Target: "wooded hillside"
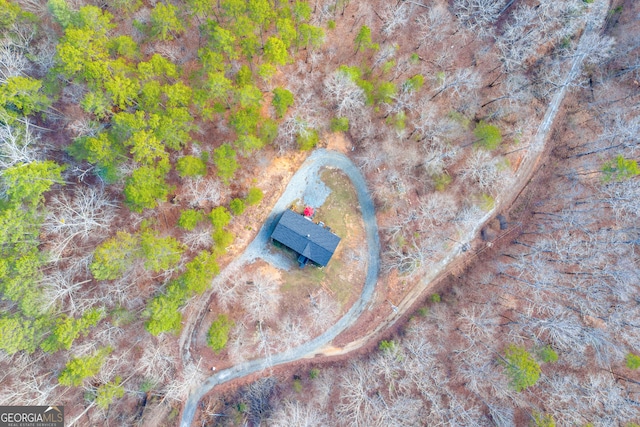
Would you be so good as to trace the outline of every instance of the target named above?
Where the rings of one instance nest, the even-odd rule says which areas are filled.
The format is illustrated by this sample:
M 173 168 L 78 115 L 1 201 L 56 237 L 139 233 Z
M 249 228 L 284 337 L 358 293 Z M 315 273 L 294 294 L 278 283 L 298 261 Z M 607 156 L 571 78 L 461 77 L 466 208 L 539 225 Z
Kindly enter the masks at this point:
M 373 310 L 384 315 L 486 215 L 519 181 L 521 167 L 555 94 L 568 87 L 566 98 L 552 123 L 540 167 L 516 201 L 488 223 L 471 246 L 465 268 L 453 270 L 431 288 L 423 304 L 350 361 L 279 369 L 253 384 L 212 393 L 200 403 L 199 421 L 227 425 L 556 425 L 631 426 L 640 421 L 638 394 L 640 351 L 637 296 L 640 274 L 638 254 L 640 37 L 638 5 L 630 0 L 457 0 L 391 1 L 325 0 L 198 0 L 170 1 L 0 0 L 0 367 L 0 405 L 65 404 L 68 425 L 176 425 L 187 395 L 217 367 L 286 350 L 318 335 L 348 309 L 367 263 L 353 189 L 339 174 L 320 176 L 333 194 L 326 203 L 343 217 L 321 210 L 343 234 L 344 258 L 351 261 L 351 276 L 313 269 L 306 282 L 293 274 L 285 280 L 257 264 L 218 283 L 211 280 L 247 247 L 292 174 L 312 149 L 329 146 L 344 151 L 360 168 L 374 197 L 382 247 L 379 285 Z M 183 333 L 197 322 L 196 301 L 212 291 L 202 343 Z

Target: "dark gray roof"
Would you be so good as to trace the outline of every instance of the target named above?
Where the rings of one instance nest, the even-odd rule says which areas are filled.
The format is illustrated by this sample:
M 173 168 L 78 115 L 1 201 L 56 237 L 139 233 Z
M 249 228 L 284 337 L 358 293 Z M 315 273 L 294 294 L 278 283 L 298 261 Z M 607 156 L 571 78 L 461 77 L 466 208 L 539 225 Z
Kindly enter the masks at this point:
M 339 237 L 323 227 L 290 210 L 286 210 L 283 214 L 270 237 L 279 242 L 316 263 L 323 266 L 327 265 L 340 241 Z

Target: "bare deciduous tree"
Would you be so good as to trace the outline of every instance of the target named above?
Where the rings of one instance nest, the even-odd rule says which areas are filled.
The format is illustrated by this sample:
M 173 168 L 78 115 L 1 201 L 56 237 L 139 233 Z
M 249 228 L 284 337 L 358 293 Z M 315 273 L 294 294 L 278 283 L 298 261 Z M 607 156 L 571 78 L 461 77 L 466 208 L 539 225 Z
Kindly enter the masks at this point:
M 243 394 L 243 399 L 247 404 L 247 417 L 250 423 L 254 425 L 261 425 L 263 421 L 268 419 L 272 413 L 271 397 L 275 390 L 276 384 L 276 380 L 271 377 L 267 377 L 259 380 L 251 384 Z
M 80 186 L 75 188 L 72 194 L 61 192 L 56 193 L 51 199 L 43 227 L 46 232 L 59 235 L 67 242 L 77 238 L 81 241 L 86 241 L 90 238 L 99 238 L 105 234 L 111 226 L 118 207 L 115 202 L 111 200 L 102 187 L 94 187 Z
M 295 318 L 290 315 L 279 321 L 279 329 L 276 335 L 276 340 L 278 344 L 278 351 L 285 351 L 295 347 L 296 346 L 309 340 L 310 336 L 307 326 L 303 324 L 299 318 Z
M 9 78 L 24 75 L 30 70 L 30 64 L 24 53 L 17 48 L 11 40 L 5 38 L 5 39 L 0 40 L 0 84 L 5 84 Z
M 329 76 L 325 81 L 324 86 L 324 94 L 333 102 L 335 111 L 338 116 L 345 116 L 349 117 L 353 115 L 358 114 L 365 104 L 365 95 L 363 90 L 353 81 L 349 75 L 341 71 L 336 71 Z
M 39 139 L 33 132 L 31 128 L 29 119 L 25 117 L 24 123 L 16 126 L 12 126 L 5 124 L 0 125 L 0 170 L 10 167 L 19 163 L 30 163 L 40 158 L 42 154 L 42 148 L 38 148 L 37 145 Z
M 343 420 L 352 425 L 373 425 L 373 421 L 371 412 L 373 411 L 373 402 L 371 395 L 375 389 L 379 386 L 378 381 L 372 374 L 371 370 L 362 362 L 356 361 L 351 364 L 348 371 L 344 375 L 340 384 L 340 401 L 335 408 L 336 414 Z
M 209 207 L 217 205 L 222 197 L 224 196 L 222 186 L 218 180 L 211 178 L 198 178 L 194 179 L 188 179 L 183 187 L 180 196 L 189 202 L 192 207 Z
M 380 12 L 383 23 L 381 31 L 386 36 L 391 36 L 398 29 L 404 26 L 412 15 L 415 9 L 415 5 L 410 2 L 406 1 L 405 2 L 387 3 Z
M 176 364 L 174 358 L 162 345 L 159 346 L 149 342 L 144 345 L 144 350 L 141 357 L 137 360 L 136 369 L 141 374 L 143 378 L 156 382 L 160 384 L 167 382 L 175 375 Z
M 482 35 L 488 35 L 492 28 L 492 24 L 497 20 L 501 11 L 508 2 L 505 0 L 455 0 L 453 3 L 453 9 L 455 14 L 462 23 L 472 30 L 477 32 Z
M 444 40 L 447 34 L 451 33 L 451 23 L 452 19 L 451 15 L 444 4 L 434 2 L 429 4 L 427 13 L 419 15 L 416 20 L 421 30 L 418 37 L 418 48 L 424 46 L 427 48 L 431 47 L 433 44 L 438 43 Z
M 476 185 L 481 192 L 492 194 L 497 194 L 499 190 L 496 185 L 501 176 L 500 167 L 501 158 L 497 157 L 493 157 L 490 153 L 484 150 L 474 150 L 468 158 L 461 172 L 462 179 L 472 185 Z
M 459 98 L 463 96 L 467 97 L 480 87 L 481 80 L 477 72 L 471 68 L 463 68 L 457 70 L 453 73 L 448 73 L 444 72 L 438 76 L 434 90 L 434 94 L 431 99 L 435 98 L 442 93 L 448 93 L 450 98 Z
M 242 298 L 242 304 L 249 318 L 253 321 L 261 323 L 277 316 L 279 304 L 282 296 L 279 290 L 279 286 L 277 282 L 269 277 L 254 274 L 243 285 L 244 290 Z
M 317 410 L 309 404 L 303 404 L 297 401 L 290 401 L 288 400 L 273 412 L 269 418 L 269 425 L 276 427 L 287 427 L 293 425 L 303 427 L 320 427 L 328 424 L 328 420 L 326 414 Z
M 165 394 L 164 399 L 179 401 L 184 401 L 192 390 L 203 382 L 205 376 L 200 368 L 199 363 L 197 364 L 190 363 L 183 368 L 182 375 L 171 378 L 168 383 L 164 388 L 164 392 Z

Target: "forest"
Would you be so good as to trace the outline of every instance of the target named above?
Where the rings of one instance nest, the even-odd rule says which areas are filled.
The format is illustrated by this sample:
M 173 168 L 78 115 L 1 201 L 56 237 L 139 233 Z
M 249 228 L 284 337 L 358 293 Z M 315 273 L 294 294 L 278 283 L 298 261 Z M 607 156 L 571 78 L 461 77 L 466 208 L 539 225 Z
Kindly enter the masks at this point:
M 356 350 L 283 364 L 217 387 L 200 399 L 193 425 L 524 426 L 640 426 L 640 258 L 640 170 L 637 165 L 640 136 L 640 6 L 632 0 L 173 0 L 0 0 L 0 405 L 65 405 L 66 425 L 182 425 L 186 401 L 213 371 L 292 349 L 322 334 L 354 305 L 370 263 L 355 181 L 328 167 L 317 173 L 327 195 L 317 212 L 344 240 L 330 267 L 285 272 L 264 258 L 244 263 L 244 253 L 296 171 L 313 152 L 338 150 L 355 164 L 373 198 L 380 243 L 380 269 L 373 300 L 357 322 L 331 344 Z

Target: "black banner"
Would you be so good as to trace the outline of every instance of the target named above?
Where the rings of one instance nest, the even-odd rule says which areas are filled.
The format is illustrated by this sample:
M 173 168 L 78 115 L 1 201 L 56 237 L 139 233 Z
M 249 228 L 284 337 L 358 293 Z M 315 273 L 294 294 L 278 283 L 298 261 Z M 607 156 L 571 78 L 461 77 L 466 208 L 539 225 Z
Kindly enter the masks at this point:
M 0 406 L 0 427 L 64 427 L 64 406 Z

